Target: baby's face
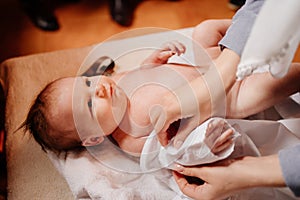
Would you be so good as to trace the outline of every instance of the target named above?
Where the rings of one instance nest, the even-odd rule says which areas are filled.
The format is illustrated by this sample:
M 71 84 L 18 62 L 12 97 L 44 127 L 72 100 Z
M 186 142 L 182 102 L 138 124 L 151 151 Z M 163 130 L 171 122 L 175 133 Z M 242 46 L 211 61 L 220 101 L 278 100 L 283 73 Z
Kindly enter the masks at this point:
M 60 91 L 58 97 L 57 109 L 67 113 L 72 113 L 72 121 L 79 134 L 82 139 L 90 135 L 109 135 L 116 129 L 123 118 L 127 108 L 128 99 L 126 95 L 116 84 L 112 79 L 105 76 L 97 76 L 93 77 L 79 77 L 62 79 L 59 88 Z

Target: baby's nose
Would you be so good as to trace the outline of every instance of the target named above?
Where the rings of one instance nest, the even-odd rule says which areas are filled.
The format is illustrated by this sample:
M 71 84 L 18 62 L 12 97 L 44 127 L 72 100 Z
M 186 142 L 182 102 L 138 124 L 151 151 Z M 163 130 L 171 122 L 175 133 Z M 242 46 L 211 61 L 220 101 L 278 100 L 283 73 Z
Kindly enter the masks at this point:
M 102 97 L 104 97 L 106 93 L 105 88 L 103 84 L 100 84 L 96 86 L 95 91 L 95 95 L 101 98 Z

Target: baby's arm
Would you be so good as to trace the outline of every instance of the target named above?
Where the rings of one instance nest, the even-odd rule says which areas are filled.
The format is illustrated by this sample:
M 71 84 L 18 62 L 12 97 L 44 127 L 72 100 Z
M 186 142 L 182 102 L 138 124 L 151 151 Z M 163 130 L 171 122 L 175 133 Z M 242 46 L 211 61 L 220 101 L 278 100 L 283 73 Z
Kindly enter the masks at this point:
M 142 69 L 150 68 L 160 64 L 166 64 L 169 58 L 174 55 L 177 54 L 178 56 L 184 53 L 186 49 L 186 47 L 181 43 L 177 41 L 173 41 L 171 42 L 165 43 L 161 48 L 156 50 L 144 61 L 143 62 L 141 66 Z
M 272 106 L 296 92 L 300 92 L 300 63 L 292 63 L 289 71 L 287 75 L 281 78 L 274 78 L 270 73 L 266 72 L 267 73 L 253 74 L 246 78 L 241 81 L 235 83 L 235 84 L 227 96 L 227 117 L 236 118 L 243 118 L 248 116 L 262 111 Z

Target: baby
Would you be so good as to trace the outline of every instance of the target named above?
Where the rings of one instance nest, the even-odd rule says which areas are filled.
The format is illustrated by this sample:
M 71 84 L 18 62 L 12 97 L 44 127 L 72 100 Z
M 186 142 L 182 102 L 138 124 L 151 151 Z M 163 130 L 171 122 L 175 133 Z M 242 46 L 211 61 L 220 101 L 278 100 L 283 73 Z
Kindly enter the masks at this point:
M 71 77 L 59 79 L 49 84 L 45 88 L 37 97 L 29 112 L 28 116 L 23 125 L 34 137 L 44 150 L 50 150 L 56 152 L 78 149 L 87 146 L 92 146 L 100 144 L 103 140 L 104 136 L 108 136 L 112 140 L 124 151 L 132 155 L 139 155 L 141 152 L 148 135 L 152 132 L 153 128 L 149 114 L 150 110 L 159 104 L 160 97 L 180 86 L 201 75 L 197 67 L 178 64 L 167 64 L 168 59 L 175 54 L 182 55 L 185 51 L 185 46 L 178 42 L 172 42 L 166 44 L 160 49 L 151 54 L 142 64 L 141 68 L 135 70 L 113 75 L 109 77 L 105 76 L 83 77 Z M 234 131 L 226 130 L 211 147 L 212 151 L 220 152 L 231 144 L 231 136 Z M 180 124 L 180 120 L 172 125 L 169 130 L 170 137 L 175 134 Z M 193 91 L 189 92 L 193 95 Z

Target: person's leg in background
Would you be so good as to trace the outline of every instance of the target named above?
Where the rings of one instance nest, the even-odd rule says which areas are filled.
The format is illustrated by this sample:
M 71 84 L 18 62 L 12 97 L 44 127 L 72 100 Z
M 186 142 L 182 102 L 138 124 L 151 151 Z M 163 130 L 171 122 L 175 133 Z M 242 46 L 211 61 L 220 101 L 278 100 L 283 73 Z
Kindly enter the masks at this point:
M 237 10 L 245 4 L 246 0 L 229 0 L 228 7 L 232 10 Z
M 59 24 L 57 19 L 54 14 L 54 10 L 56 6 L 57 1 L 49 0 L 19 0 L 20 4 L 21 4 L 22 8 L 28 16 L 34 25 L 39 28 L 46 31 L 55 31 L 59 29 Z M 110 13 L 112 20 L 122 26 L 129 26 L 132 24 L 134 17 L 134 12 L 137 6 L 143 0 L 108 0 Z M 62 2 L 69 3 L 73 2 L 77 2 L 80 0 L 61 0 Z M 171 1 L 179 1 L 177 0 L 168 0 Z
M 136 7 L 141 0 L 109 0 L 109 4 L 110 14 L 113 20 L 119 24 L 123 26 L 129 26 L 131 25 L 133 21 L 134 11 Z
M 59 29 L 59 25 L 57 20 L 54 14 L 54 5 L 50 2 L 53 0 L 19 0 L 22 7 L 22 8 L 35 26 L 43 30 L 48 31 L 55 31 Z
M 119 24 L 123 26 L 129 26 L 132 24 L 134 17 L 134 12 L 137 6 L 143 0 L 109 0 L 110 13 L 113 20 Z M 168 0 L 171 1 L 180 1 L 178 0 Z

